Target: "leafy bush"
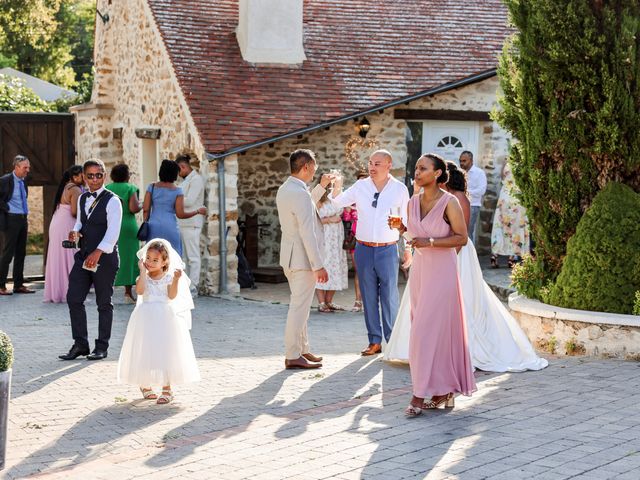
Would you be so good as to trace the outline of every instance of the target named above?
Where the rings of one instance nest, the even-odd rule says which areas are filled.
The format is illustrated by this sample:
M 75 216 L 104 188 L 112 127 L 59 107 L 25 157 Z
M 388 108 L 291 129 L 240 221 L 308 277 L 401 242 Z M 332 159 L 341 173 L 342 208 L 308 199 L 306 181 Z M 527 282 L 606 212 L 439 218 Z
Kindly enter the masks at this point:
M 17 78 L 5 75 L 0 75 L 0 111 L 29 112 L 49 112 L 54 110 L 52 106 L 47 102 L 38 97 L 34 91 L 30 88 L 25 86 L 23 81 Z
M 635 293 L 635 300 L 633 310 L 633 314 L 636 315 L 640 315 L 640 290 Z
M 599 191 L 612 181 L 627 184 L 640 193 L 640 82 L 640 2 L 633 0 L 590 1 L 578 0 L 505 0 L 516 33 L 505 44 L 498 71 L 503 94 L 499 100 L 501 110 L 494 113 L 494 118 L 517 140 L 510 154 L 515 180 L 521 192 L 520 200 L 531 223 L 536 255 L 540 260 L 546 282 L 555 281 L 562 267 L 568 241 L 574 234 L 580 219 Z
M 534 258 L 530 255 L 525 255 L 522 262 L 513 267 L 511 280 L 512 284 L 520 294 L 533 299 L 542 300 L 542 293 L 547 286 L 547 282 L 543 260 L 539 257 Z
M 577 227 L 575 235 L 568 241 L 567 254 L 558 278 L 543 297 L 546 303 L 564 307 L 595 311 L 631 314 L 633 310 L 635 292 L 640 289 L 640 196 L 627 186 L 619 183 L 611 182 L 595 198 L 591 206 L 584 214 Z
M 13 347 L 10 338 L 7 334 L 0 330 L 0 372 L 6 371 L 10 369 L 13 363 Z

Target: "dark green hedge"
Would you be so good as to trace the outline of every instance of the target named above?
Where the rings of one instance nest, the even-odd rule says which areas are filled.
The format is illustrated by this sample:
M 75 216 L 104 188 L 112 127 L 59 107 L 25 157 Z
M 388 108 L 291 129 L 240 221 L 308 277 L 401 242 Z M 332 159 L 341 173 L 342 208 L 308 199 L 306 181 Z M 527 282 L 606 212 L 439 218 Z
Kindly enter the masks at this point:
M 595 197 L 591 206 L 585 213 L 578 224 L 575 235 L 568 241 L 567 254 L 560 273 L 556 281 L 543 295 L 545 301 L 554 305 L 576 309 L 629 314 L 633 312 L 636 291 L 640 290 L 640 196 L 627 186 L 619 183 L 611 182 Z

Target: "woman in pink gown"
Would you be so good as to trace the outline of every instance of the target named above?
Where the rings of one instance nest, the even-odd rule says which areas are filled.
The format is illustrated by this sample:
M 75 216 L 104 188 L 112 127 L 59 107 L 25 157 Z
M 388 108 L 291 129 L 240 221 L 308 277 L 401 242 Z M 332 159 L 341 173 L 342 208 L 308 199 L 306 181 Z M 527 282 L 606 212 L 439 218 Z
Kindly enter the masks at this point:
M 423 409 L 454 406 L 454 393 L 470 395 L 476 388 L 468 347 L 460 282 L 458 275 L 456 248 L 467 244 L 467 230 L 461 206 L 455 196 L 439 188 L 438 183 L 446 183 L 448 174 L 444 160 L 436 154 L 425 154 L 417 161 L 414 186 L 416 190 L 423 189 L 423 193 L 413 196 L 408 205 L 408 225 L 406 229 L 414 251 L 412 267 L 410 273 L 411 324 L 409 346 L 409 361 L 414 394 L 404 414 L 410 417 L 421 415 Z
M 74 263 L 74 256 L 76 249 L 62 248 L 62 241 L 68 239 L 69 232 L 73 229 L 76 220 L 77 202 L 82 191 L 81 187 L 84 181 L 81 165 L 73 165 L 64 174 L 54 200 L 54 212 L 49 227 L 49 239 L 45 273 L 44 302 L 62 303 L 66 302 L 69 273 Z

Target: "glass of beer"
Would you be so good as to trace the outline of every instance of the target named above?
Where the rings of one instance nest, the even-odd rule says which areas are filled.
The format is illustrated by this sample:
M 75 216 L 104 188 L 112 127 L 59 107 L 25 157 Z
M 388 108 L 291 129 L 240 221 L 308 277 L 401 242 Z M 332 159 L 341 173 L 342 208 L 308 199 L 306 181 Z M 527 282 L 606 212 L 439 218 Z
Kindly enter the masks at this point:
M 396 206 L 397 207 L 392 207 L 390 208 L 389 219 L 389 224 L 390 228 L 394 229 L 399 229 L 402 225 L 402 218 L 400 212 L 400 207 Z

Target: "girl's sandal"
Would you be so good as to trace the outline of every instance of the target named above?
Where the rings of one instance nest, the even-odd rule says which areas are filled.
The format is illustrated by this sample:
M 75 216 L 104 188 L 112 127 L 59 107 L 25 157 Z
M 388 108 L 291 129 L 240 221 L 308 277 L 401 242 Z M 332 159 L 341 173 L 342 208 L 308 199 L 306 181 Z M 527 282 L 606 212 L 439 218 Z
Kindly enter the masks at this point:
M 140 390 L 142 394 L 144 399 L 151 400 L 156 400 L 158 397 L 156 393 L 151 389 L 153 388 L 144 388 L 140 387 Z
M 331 303 L 327 303 L 327 306 L 333 311 L 345 311 L 346 309 L 340 305 L 335 304 L 330 302 Z
M 363 310 L 363 306 L 362 301 L 355 300 L 354 305 L 351 310 L 352 312 L 356 312 L 356 313 L 364 311 Z
M 333 311 L 327 304 L 323 302 L 324 303 L 319 303 L 318 307 L 318 311 L 321 313 L 332 313 Z
M 172 391 L 170 390 L 165 390 L 163 389 L 161 394 L 157 399 L 156 403 L 160 405 L 167 404 L 171 403 L 173 399 Z

